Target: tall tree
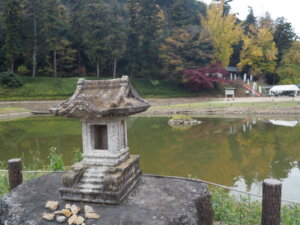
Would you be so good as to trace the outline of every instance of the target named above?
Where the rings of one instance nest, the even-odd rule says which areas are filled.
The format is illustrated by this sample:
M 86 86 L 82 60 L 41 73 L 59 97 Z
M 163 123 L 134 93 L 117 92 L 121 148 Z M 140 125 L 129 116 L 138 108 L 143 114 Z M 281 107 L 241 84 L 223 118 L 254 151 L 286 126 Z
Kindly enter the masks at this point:
M 140 44 L 139 29 L 138 25 L 139 15 L 140 6 L 137 0 L 128 0 L 127 4 L 128 12 L 128 37 L 126 45 L 126 50 L 127 68 L 126 68 L 128 72 L 131 77 L 139 72 L 140 59 L 139 56 L 139 48 Z
M 65 6 L 61 4 L 57 4 L 57 0 L 46 0 L 48 1 L 44 1 L 44 17 L 43 26 L 44 24 L 42 31 L 44 35 L 48 47 L 52 54 L 53 63 L 53 70 L 54 76 L 56 79 L 58 75 L 57 66 L 57 51 L 61 46 L 63 44 L 62 41 L 65 37 L 64 34 L 66 33 L 67 25 L 68 27 L 66 17 L 67 17 L 66 10 Z
M 84 5 L 86 1 L 84 0 L 70 0 L 71 5 L 70 8 L 70 20 L 71 28 L 70 26 L 71 40 L 73 45 L 77 50 L 78 56 L 77 54 L 78 71 L 80 74 L 83 70 L 83 66 L 84 50 L 84 46 L 83 42 L 84 42 L 83 36 L 84 32 L 84 27 L 85 25 L 83 20 L 84 16 L 83 13 Z
M 260 17 L 259 22 L 259 26 L 262 27 L 268 28 L 273 34 L 274 26 L 274 22 L 269 12 L 267 12 L 263 15 L 265 16 Z
M 256 27 L 257 23 L 256 17 L 254 15 L 253 9 L 252 7 L 248 7 L 248 9 L 249 11 L 245 21 L 243 23 L 244 34 L 246 34 L 246 35 L 252 30 L 253 30 L 254 27 Z
M 243 47 L 240 58 L 240 62 L 238 66 L 240 70 L 247 70 L 244 72 L 251 72 L 255 75 L 259 75 L 269 73 L 273 73 L 275 70 L 277 55 L 277 49 L 273 40 L 273 36 L 270 30 L 266 27 L 262 27 L 260 28 L 256 28 L 250 32 L 247 36 L 244 37 L 243 42 Z
M 288 51 L 286 51 L 282 58 L 282 60 L 278 69 L 277 68 L 277 73 L 278 73 L 281 80 L 280 82 L 286 84 L 291 84 L 300 83 L 300 42 L 298 41 L 294 41 Z
M 140 38 L 140 43 L 141 73 L 149 77 L 155 75 L 157 72 L 158 67 L 157 66 L 159 55 L 160 30 L 163 20 L 162 22 L 163 17 L 164 19 L 163 12 L 159 6 L 154 1 L 144 0 L 140 0 L 140 6 L 141 8 L 139 14 L 139 22 L 138 22 Z
M 189 25 L 199 24 L 199 20 L 198 13 L 201 8 L 202 8 L 199 2 L 188 0 L 174 0 L 174 2 L 170 5 L 168 9 L 172 24 L 172 26 L 176 26 L 179 27 Z
M 120 57 L 124 54 L 126 47 L 126 37 L 127 39 L 124 18 L 121 13 L 121 10 L 116 0 L 112 0 L 112 7 L 110 15 L 111 15 L 110 24 L 108 32 L 107 40 L 109 48 L 110 55 L 112 56 L 113 60 L 113 75 L 114 79 L 116 77 L 117 69 L 117 62 Z
M 3 17 L 2 19 L 4 23 L 4 44 L 2 48 L 5 53 L 5 58 L 7 65 L 9 65 L 11 71 L 14 71 L 15 67 L 15 61 L 19 56 L 21 52 L 21 33 L 22 35 L 21 29 L 22 15 L 21 0 L 3 0 Z
M 296 35 L 294 31 L 291 23 L 287 22 L 285 18 L 281 17 L 276 19 L 275 24 L 274 36 L 274 40 L 278 49 L 278 62 L 280 62 L 285 51 L 289 49 L 293 42 L 296 38 Z
M 213 48 L 211 40 L 209 35 L 196 29 L 196 30 L 192 27 L 185 27 L 185 29 L 183 28 L 174 29 L 171 35 L 164 40 L 160 47 L 160 58 L 163 72 L 168 80 L 182 81 L 182 71 L 188 68 L 189 69 L 199 67 L 197 66 L 208 64 L 213 58 Z
M 224 0 L 223 9 L 223 16 L 226 15 L 228 15 L 230 12 L 231 8 L 230 3 L 234 0 Z M 223 1 L 219 0 L 216 0 L 216 2 L 220 3 Z
M 100 65 L 102 69 L 107 60 L 108 51 L 107 46 L 107 37 L 110 23 L 109 22 L 109 12 L 103 0 L 97 1 L 99 0 L 90 0 L 86 2 L 83 13 L 84 15 L 83 21 L 85 25 L 84 36 L 84 43 L 86 47 L 86 53 L 88 57 L 92 63 L 96 64 L 96 71 L 97 77 L 100 77 Z
M 235 16 L 230 14 L 223 16 L 224 0 L 220 0 L 222 1 L 218 4 L 214 1 L 209 7 L 207 11 L 207 18 L 202 18 L 202 22 L 204 29 L 206 29 L 212 38 L 212 42 L 214 46 L 215 50 L 214 56 L 216 61 L 222 63 L 224 67 L 229 65 L 230 58 L 233 53 L 233 45 L 239 42 L 241 38 L 242 34 L 242 30 L 240 24 L 237 24 L 237 20 Z
M 32 78 L 35 78 L 37 70 L 38 62 L 37 57 L 38 59 L 37 53 L 38 55 L 38 40 L 39 38 L 42 25 L 39 23 L 41 23 L 42 11 L 42 6 L 41 1 L 37 0 L 25 0 L 24 5 L 25 3 L 25 13 L 28 25 L 28 30 L 26 25 L 26 32 L 27 39 L 29 43 L 24 44 L 29 47 L 29 48 L 32 52 Z

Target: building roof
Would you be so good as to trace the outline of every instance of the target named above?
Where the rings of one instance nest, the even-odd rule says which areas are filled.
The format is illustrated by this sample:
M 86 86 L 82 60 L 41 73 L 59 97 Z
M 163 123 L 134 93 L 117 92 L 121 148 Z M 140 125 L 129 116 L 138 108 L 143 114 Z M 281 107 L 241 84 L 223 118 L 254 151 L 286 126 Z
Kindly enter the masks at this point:
M 138 93 L 129 82 L 128 76 L 123 76 L 122 78 L 109 80 L 86 80 L 82 78 L 78 80 L 77 87 L 75 92 L 72 97 L 50 109 L 50 112 L 57 116 L 77 118 L 95 118 L 111 116 L 126 116 L 138 113 L 147 110 L 150 106 L 147 101 L 143 100 Z

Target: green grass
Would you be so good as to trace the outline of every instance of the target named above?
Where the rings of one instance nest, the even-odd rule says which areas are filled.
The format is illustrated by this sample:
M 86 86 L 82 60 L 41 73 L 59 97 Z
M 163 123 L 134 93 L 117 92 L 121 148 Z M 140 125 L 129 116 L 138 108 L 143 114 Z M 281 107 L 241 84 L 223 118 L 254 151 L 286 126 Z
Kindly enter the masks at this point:
M 211 188 L 210 190 L 212 194 L 212 201 L 214 212 L 214 216 L 215 220 L 220 221 L 222 225 L 257 225 L 261 224 L 261 213 L 262 209 L 261 206 L 261 202 L 255 201 L 248 196 L 235 197 L 227 193 L 224 189 L 218 188 Z M 295 225 L 300 224 L 300 219 L 299 215 L 300 211 L 300 204 L 290 204 L 286 205 L 282 205 L 281 212 L 281 225 Z
M 66 78 L 59 78 L 55 79 L 48 77 L 38 77 L 34 79 L 26 77 L 21 77 L 24 84 L 21 88 L 6 88 L 0 85 L 0 100 L 4 101 L 7 100 L 54 100 L 65 99 L 69 97 L 74 93 L 78 77 Z M 192 92 L 180 87 L 173 83 L 165 81 L 153 81 L 146 79 L 137 78 L 131 80 L 132 84 L 139 92 L 144 98 L 159 98 L 182 97 L 207 96 L 216 95 L 220 94 L 221 90 L 217 90 L 202 92 Z M 97 79 L 94 77 L 88 77 L 85 79 Z
M 76 85 L 78 78 L 67 78 L 54 80 L 53 78 L 38 78 L 34 79 L 28 78 L 22 78 L 24 85 L 19 88 L 5 88 L 2 86 L 0 86 L 0 100 L 19 100 L 34 99 L 32 100 L 39 99 L 62 99 L 66 98 L 70 96 L 74 93 Z
M 293 107 L 300 106 L 299 102 L 295 102 L 291 101 L 287 102 L 248 102 L 244 103 L 224 102 L 219 102 L 213 101 L 215 102 L 204 102 L 185 104 L 177 104 L 166 106 L 156 106 L 152 108 L 155 109 L 166 109 L 171 108 L 175 109 L 186 108 L 228 108 L 232 107 L 239 108 L 253 108 L 253 109 L 258 108 L 262 108 L 283 107 Z
M 5 108 L 0 108 L 0 114 L 2 113 L 17 112 L 25 112 L 29 111 L 23 108 L 8 107 L 3 107 Z

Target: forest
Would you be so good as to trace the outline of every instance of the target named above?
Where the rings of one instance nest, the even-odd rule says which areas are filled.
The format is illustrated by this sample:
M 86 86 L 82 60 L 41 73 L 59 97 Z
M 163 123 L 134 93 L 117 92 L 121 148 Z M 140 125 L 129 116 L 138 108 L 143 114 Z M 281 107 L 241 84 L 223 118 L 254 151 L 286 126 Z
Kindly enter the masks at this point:
M 33 77 L 70 77 L 77 76 L 118 77 L 125 73 L 132 78 L 141 77 L 147 79 L 167 80 L 176 83 L 184 83 L 194 69 L 205 68 L 209 71 L 210 65 L 218 65 L 224 68 L 228 66 L 236 66 L 241 73 L 251 73 L 257 80 L 261 79 L 271 84 L 279 82 L 284 83 L 300 83 L 300 44 L 291 24 L 284 18 L 273 18 L 267 13 L 262 17 L 256 18 L 251 7 L 247 18 L 243 21 L 239 20 L 237 16 L 231 13 L 230 6 L 231 0 L 216 0 L 210 5 L 194 0 L 52 0 L 0 0 L 0 72 L 10 71 L 20 76 Z

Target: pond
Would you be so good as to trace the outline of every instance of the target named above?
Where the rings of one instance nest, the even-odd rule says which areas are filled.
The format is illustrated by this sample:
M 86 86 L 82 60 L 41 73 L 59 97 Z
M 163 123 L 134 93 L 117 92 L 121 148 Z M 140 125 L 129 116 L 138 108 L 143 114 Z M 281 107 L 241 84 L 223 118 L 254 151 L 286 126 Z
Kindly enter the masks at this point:
M 141 154 L 141 167 L 144 173 L 197 178 L 253 192 L 261 195 L 261 183 L 265 178 L 272 177 L 283 181 L 283 197 L 300 201 L 300 194 L 299 190 L 300 184 L 300 126 L 296 126 L 298 121 L 269 120 L 254 118 L 231 119 L 201 118 L 203 124 L 184 129 L 170 127 L 167 123 L 168 118 L 140 118 L 132 117 L 127 120 L 129 145 L 131 154 Z M 71 165 L 75 158 L 75 152 L 82 148 L 81 131 L 81 125 L 78 120 L 49 117 L 31 117 L 24 119 L 0 122 L 0 165 L 5 163 L 9 158 L 22 157 L 26 169 L 46 169 L 49 164 L 48 156 L 50 147 L 56 147 L 63 155 L 65 165 Z

